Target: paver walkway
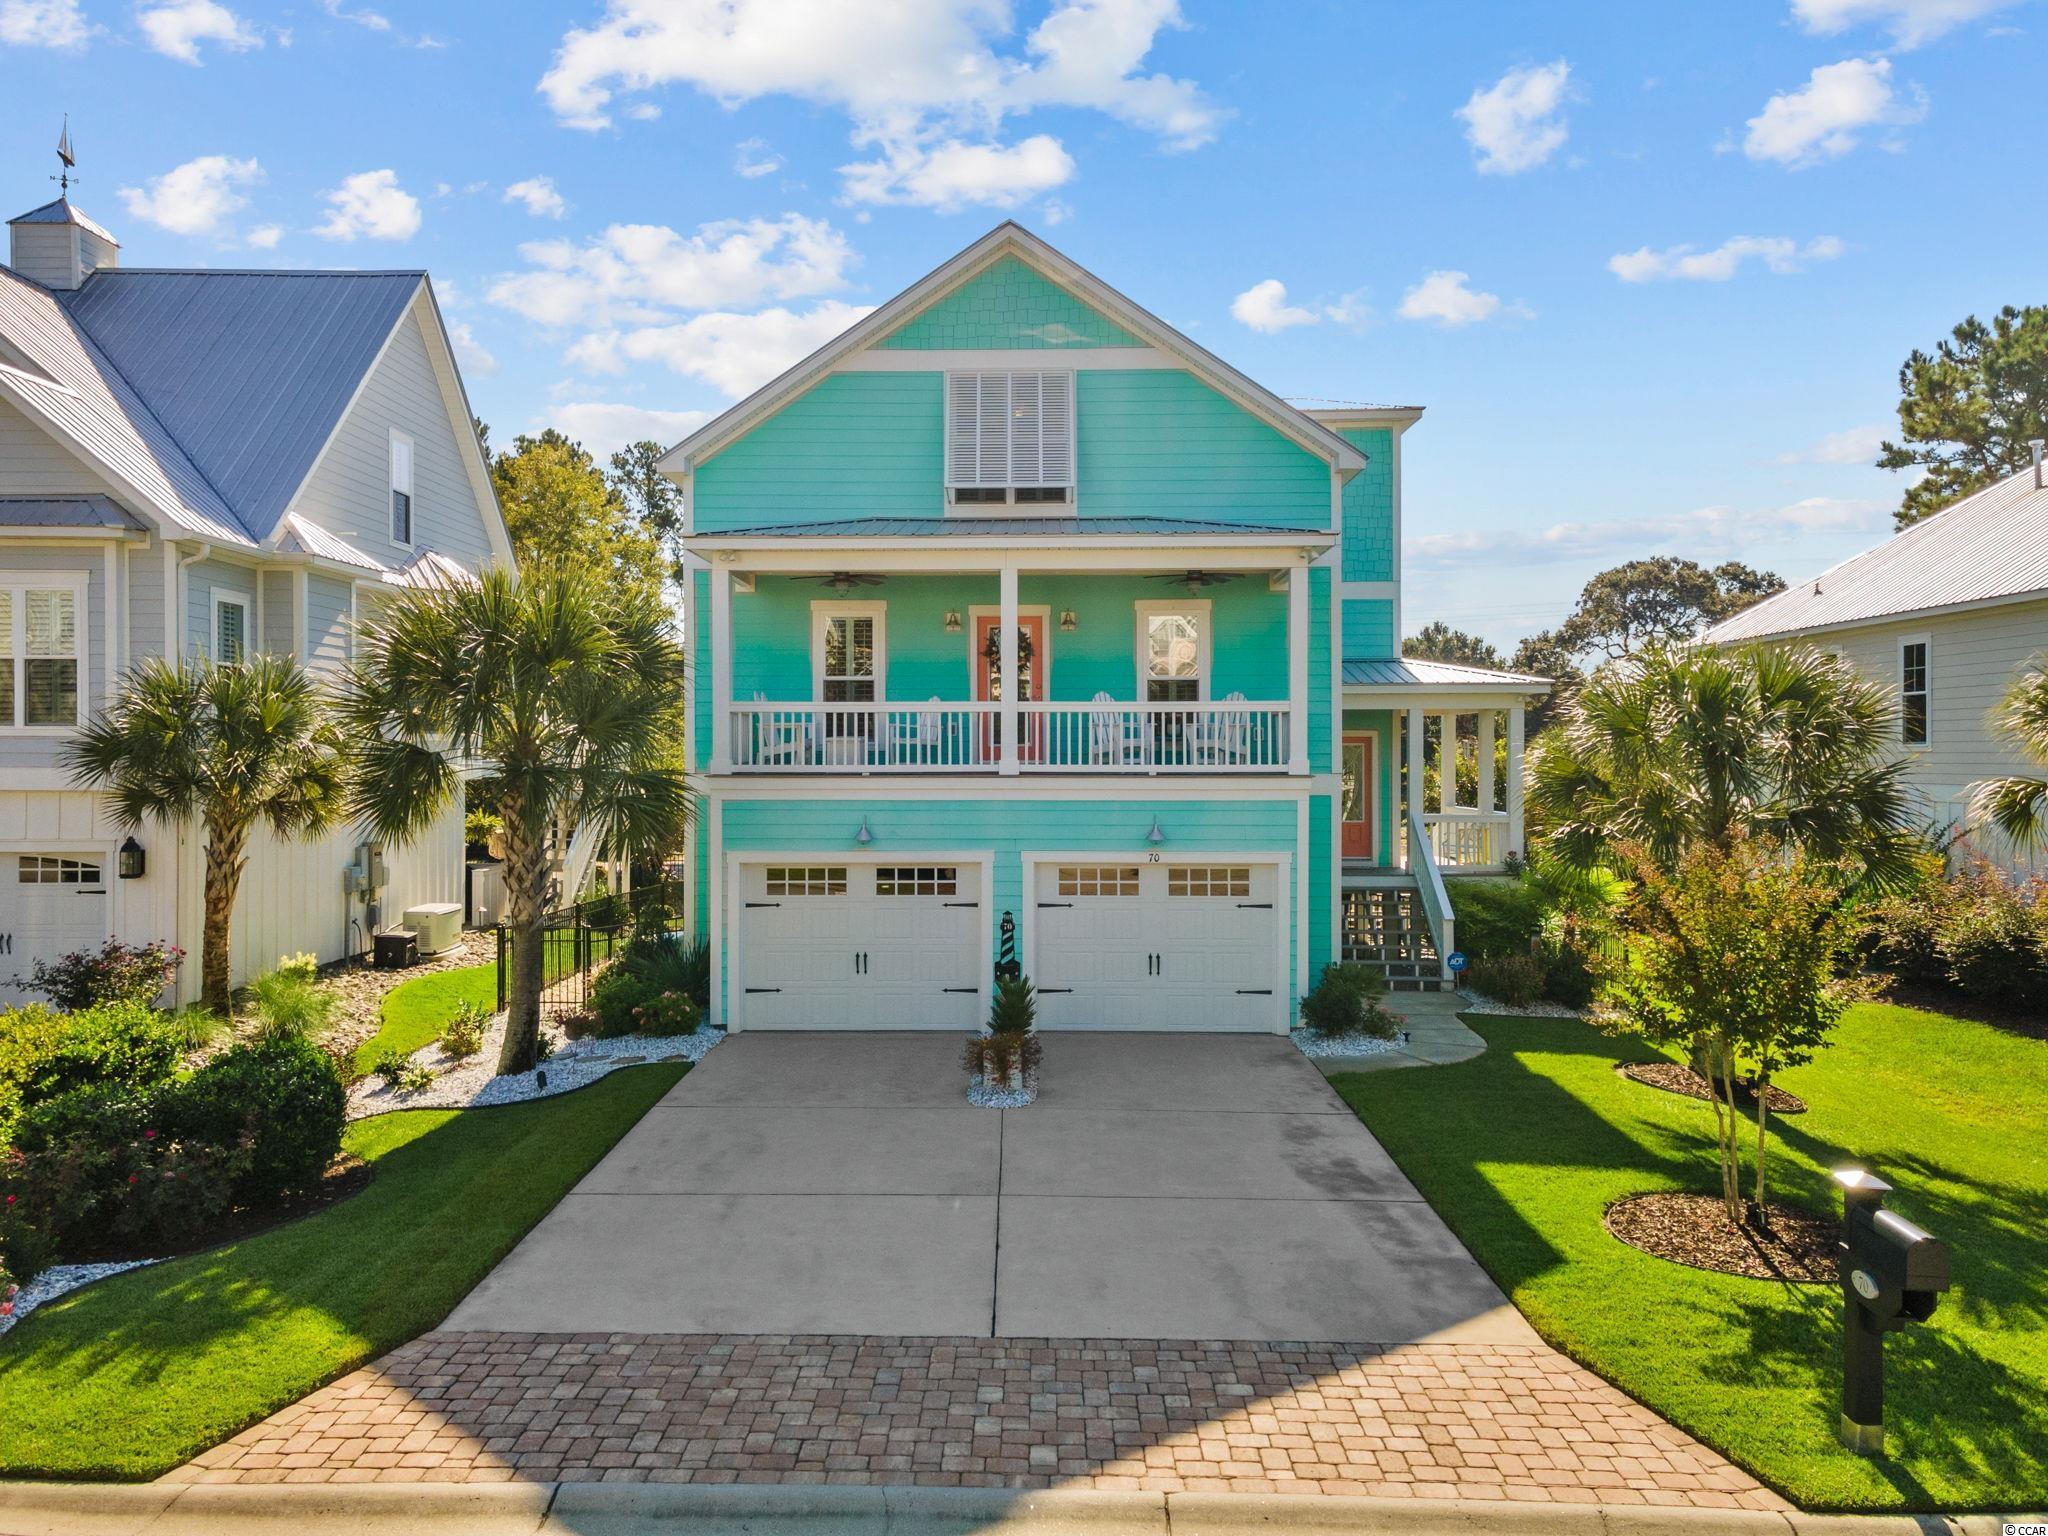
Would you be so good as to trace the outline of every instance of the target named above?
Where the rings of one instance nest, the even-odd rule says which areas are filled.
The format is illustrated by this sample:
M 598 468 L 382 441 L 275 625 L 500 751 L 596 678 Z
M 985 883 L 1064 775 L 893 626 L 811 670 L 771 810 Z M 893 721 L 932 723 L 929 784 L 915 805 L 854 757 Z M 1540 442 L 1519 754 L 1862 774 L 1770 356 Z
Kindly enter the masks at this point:
M 1075 1340 L 441 1333 L 426 1335 L 205 1454 L 167 1479 L 180 1482 L 506 1481 L 813 1482 L 1342 1494 L 1764 1509 L 1787 1507 L 1752 1479 L 1598 1378 L 1540 1344 L 1358 1346 Z

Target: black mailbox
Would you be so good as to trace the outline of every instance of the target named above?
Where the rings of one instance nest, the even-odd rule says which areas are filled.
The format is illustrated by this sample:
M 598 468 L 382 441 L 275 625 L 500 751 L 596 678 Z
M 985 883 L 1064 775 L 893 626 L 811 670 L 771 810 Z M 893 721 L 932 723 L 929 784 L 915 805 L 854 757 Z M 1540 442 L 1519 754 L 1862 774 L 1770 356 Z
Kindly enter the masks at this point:
M 1844 1216 L 1838 1263 L 1844 1298 L 1844 1378 L 1840 1439 L 1850 1448 L 1869 1455 L 1882 1455 L 1883 1334 L 1929 1319 L 1952 1280 L 1948 1245 L 1899 1215 L 1883 1209 L 1882 1200 L 1891 1187 L 1876 1175 L 1854 1168 L 1837 1170 L 1834 1176 L 1844 1195 Z

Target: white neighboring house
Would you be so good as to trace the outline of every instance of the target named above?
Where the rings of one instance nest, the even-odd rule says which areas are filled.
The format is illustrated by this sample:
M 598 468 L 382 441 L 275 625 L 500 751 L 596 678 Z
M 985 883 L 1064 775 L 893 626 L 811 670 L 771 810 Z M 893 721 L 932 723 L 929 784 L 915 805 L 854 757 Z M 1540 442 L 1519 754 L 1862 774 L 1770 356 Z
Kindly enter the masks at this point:
M 2012 871 L 2041 867 L 1993 829 L 1970 825 L 1971 789 L 1985 778 L 2041 771 L 1992 727 L 1991 717 L 2023 666 L 2048 652 L 2048 493 L 2037 443 L 2033 466 L 1970 495 L 1886 542 L 1716 625 L 1704 638 L 1712 644 L 1805 640 L 1842 656 L 1893 692 L 1900 712 L 1899 745 L 1924 819 L 1963 838 L 1960 846 Z
M 144 872 L 120 879 L 122 834 L 104 813 L 100 796 L 71 787 L 60 750 L 132 663 L 151 655 L 235 657 L 259 651 L 292 652 L 329 674 L 349 660 L 354 621 L 399 588 L 467 575 L 513 558 L 450 345 L 425 273 L 119 270 L 115 239 L 62 198 L 11 221 L 9 263 L 0 267 L 0 1005 L 22 997 L 8 983 L 40 960 L 116 937 L 177 943 L 188 952 L 176 992 L 181 1001 L 198 994 L 203 833 L 148 825 L 136 832 Z M 462 900 L 462 811 L 455 805 L 413 846 L 385 850 L 380 888 L 345 890 L 344 869 L 365 862 L 358 832 L 283 847 L 258 833 L 236 906 L 235 982 L 307 950 L 327 961 L 368 948 L 369 934 L 415 904 Z

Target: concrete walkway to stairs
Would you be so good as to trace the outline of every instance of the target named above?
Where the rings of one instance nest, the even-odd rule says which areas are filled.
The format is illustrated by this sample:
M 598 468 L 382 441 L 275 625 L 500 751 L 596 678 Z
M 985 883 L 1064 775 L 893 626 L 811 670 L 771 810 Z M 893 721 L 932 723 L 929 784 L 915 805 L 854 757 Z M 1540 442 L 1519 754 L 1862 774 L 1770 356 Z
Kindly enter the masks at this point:
M 1472 1059 L 1485 1051 L 1485 1041 L 1460 1021 L 1458 1012 L 1467 1005 L 1455 992 L 1403 992 L 1390 993 L 1385 1006 L 1402 1020 L 1401 1027 L 1410 1037 L 1395 1050 L 1366 1056 L 1317 1058 L 1316 1064 L 1326 1075 L 1354 1071 L 1379 1071 L 1414 1066 L 1442 1065 Z

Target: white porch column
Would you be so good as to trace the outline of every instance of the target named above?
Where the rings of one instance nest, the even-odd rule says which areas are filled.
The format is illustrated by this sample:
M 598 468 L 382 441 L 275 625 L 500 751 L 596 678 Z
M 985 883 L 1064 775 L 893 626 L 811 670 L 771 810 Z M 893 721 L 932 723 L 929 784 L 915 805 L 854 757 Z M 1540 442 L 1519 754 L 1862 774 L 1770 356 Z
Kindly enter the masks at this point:
M 1019 682 L 1018 651 L 1019 624 L 1018 601 L 1018 571 L 1014 565 L 1005 565 L 1000 571 L 1000 689 L 1001 695 L 999 772 L 1004 775 L 1019 774 L 1018 738 L 1020 718 L 1017 706 Z
M 1309 675 L 1310 577 L 1307 566 L 1297 566 L 1289 573 L 1289 641 L 1289 773 L 1306 776 L 1310 771 L 1308 679 Z
M 1476 716 L 1477 774 L 1477 808 L 1483 815 L 1491 815 L 1495 810 L 1495 785 L 1494 748 L 1496 728 L 1496 711 L 1482 710 Z
M 1426 811 L 1424 752 L 1425 744 L 1424 712 L 1418 707 L 1411 707 L 1407 712 L 1405 729 L 1408 770 L 1408 813 L 1418 817 Z M 1405 822 L 1402 828 L 1402 846 L 1407 847 L 1408 826 Z
M 1523 857 L 1527 855 L 1524 839 L 1524 701 L 1517 699 L 1507 711 L 1506 809 L 1508 846 Z
M 733 581 L 731 567 L 722 563 L 713 563 L 710 573 L 710 638 L 713 711 L 710 772 L 716 775 L 730 771 L 732 739 L 732 681 L 731 606 Z
M 1459 809 L 1457 769 L 1458 742 L 1457 731 L 1458 715 L 1454 712 L 1439 713 L 1438 767 L 1439 771 L 1438 810 L 1441 814 Z

